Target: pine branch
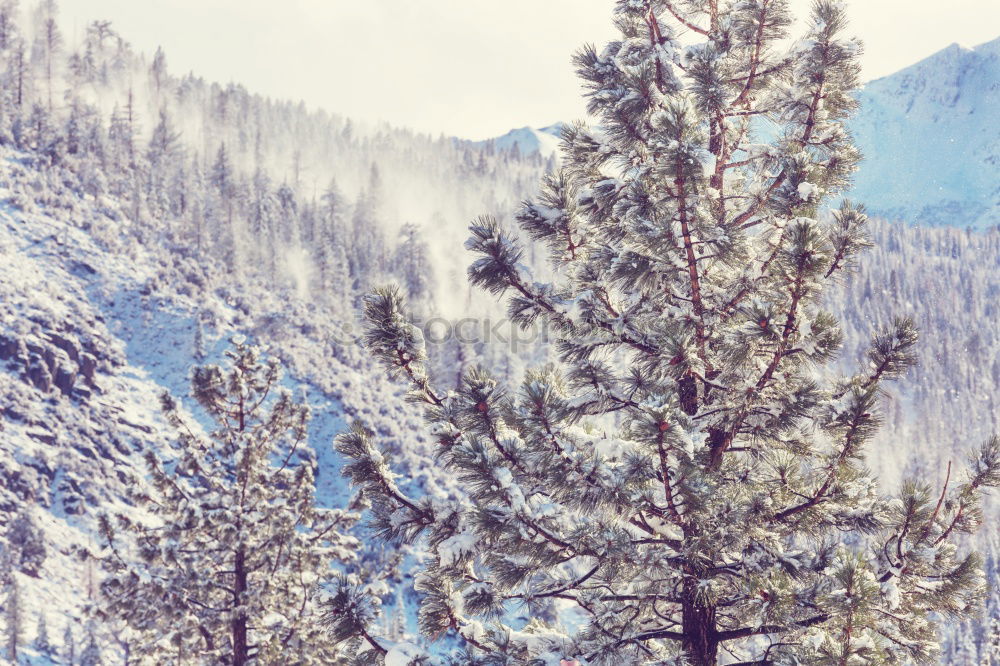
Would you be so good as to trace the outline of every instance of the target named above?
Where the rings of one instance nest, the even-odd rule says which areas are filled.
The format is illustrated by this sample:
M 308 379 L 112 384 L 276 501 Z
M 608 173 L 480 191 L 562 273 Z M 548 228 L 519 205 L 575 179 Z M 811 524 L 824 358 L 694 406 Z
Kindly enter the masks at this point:
M 764 28 L 767 17 L 768 1 L 764 0 L 761 5 L 761 14 L 758 20 L 754 41 L 753 53 L 750 59 L 749 70 L 744 87 L 731 104 L 732 109 L 738 107 L 746 103 L 750 91 L 757 77 L 757 70 L 760 64 L 764 37 Z
M 386 655 L 389 651 L 382 646 L 372 637 L 364 626 L 360 626 L 360 633 L 364 640 L 381 655 Z
M 839 468 L 848 458 L 852 454 L 856 444 L 856 439 L 865 425 L 870 421 L 871 415 L 867 410 L 873 402 L 874 392 L 869 391 L 857 397 L 858 405 L 854 410 L 854 416 L 848 427 L 844 440 L 844 444 L 836 460 L 831 467 L 822 485 L 806 501 L 778 512 L 774 516 L 773 521 L 782 522 L 795 515 L 819 504 L 825 497 L 838 475 Z
M 808 257 L 806 252 L 801 252 L 797 263 L 795 279 L 789 290 L 789 304 L 780 339 L 770 362 L 765 371 L 754 385 L 757 390 L 763 389 L 772 378 L 785 354 L 790 336 L 795 327 L 797 312 L 799 303 L 804 294 L 803 285 L 805 274 L 805 267 Z
M 745 230 L 753 227 L 766 221 L 762 219 L 750 221 L 762 208 L 768 204 L 773 193 L 784 183 L 788 176 L 787 170 L 783 169 L 771 183 L 763 193 L 759 194 L 756 201 L 742 213 L 736 216 L 730 225 L 733 229 Z
M 832 617 L 828 614 L 820 614 L 806 619 L 791 623 L 790 625 L 764 625 L 757 627 L 747 627 L 739 629 L 718 632 L 717 637 L 720 642 L 724 642 L 761 635 L 781 633 L 785 633 L 799 629 L 811 627 L 828 621 Z
M 699 27 L 683 18 L 683 16 L 673 7 L 673 3 L 668 1 L 664 1 L 664 6 L 677 21 L 689 29 L 699 34 L 707 36 L 710 35 L 708 31 Z
M 661 429 L 657 439 L 657 443 L 660 466 L 661 478 L 663 486 L 665 498 L 669 507 L 669 511 L 672 521 L 684 528 L 685 522 L 678 510 L 674 500 L 674 493 L 672 489 L 670 479 L 671 473 L 667 460 L 667 453 L 664 447 L 664 434 Z

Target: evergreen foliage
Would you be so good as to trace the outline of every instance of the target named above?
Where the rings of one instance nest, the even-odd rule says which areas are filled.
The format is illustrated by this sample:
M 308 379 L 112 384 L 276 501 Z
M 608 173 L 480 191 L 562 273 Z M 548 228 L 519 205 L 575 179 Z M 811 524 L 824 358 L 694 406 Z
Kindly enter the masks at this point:
M 600 130 L 578 124 L 563 132 L 564 167 L 545 180 L 539 199 L 526 202 L 518 219 L 524 234 L 548 247 L 556 280 L 542 285 L 528 275 L 519 238 L 488 217 L 472 225 L 470 281 L 491 293 L 507 295 L 511 319 L 526 327 L 543 321 L 554 334 L 559 363 L 529 371 L 520 387 L 507 387 L 482 367 L 466 373 L 457 392 L 437 391 L 429 378 L 421 331 L 408 322 L 399 290 L 381 289 L 365 300 L 368 348 L 411 386 L 411 399 L 424 405 L 440 446 L 440 459 L 464 484 L 469 497 L 449 502 L 411 499 L 400 489 L 374 434 L 359 424 L 338 439 L 337 448 L 351 460 L 344 471 L 370 498 L 377 533 L 396 541 L 425 540 L 435 556 L 419 578 L 421 632 L 432 638 L 454 629 L 469 646 L 460 663 L 505 664 L 668 664 L 896 664 L 931 661 L 939 651 L 934 618 L 970 615 L 984 595 L 980 556 L 959 548 L 959 537 L 978 528 L 980 493 L 1000 483 L 1000 438 L 991 438 L 973 454 L 965 471 L 950 468 L 937 485 L 915 478 L 888 496 L 864 464 L 866 445 L 880 425 L 881 393 L 915 363 L 916 326 L 902 317 L 876 333 L 858 373 L 842 378 L 827 368 L 843 338 L 836 318 L 822 309 L 822 296 L 869 244 L 864 209 L 847 202 L 826 216 L 820 206 L 845 189 L 859 156 L 843 124 L 854 107 L 860 45 L 841 36 L 847 24 L 844 3 L 816 0 L 804 38 L 782 49 L 792 18 L 785 0 L 619 0 L 614 18 L 622 37 L 601 51 L 586 46 L 575 59 Z M 367 635 L 373 625 L 363 600 L 345 592 L 349 611 L 327 621 L 335 637 Z M 696 35 L 695 44 L 681 45 L 681 32 Z
M 178 403 L 165 393 L 162 407 L 179 436 L 176 460 L 150 452 L 146 459 L 155 492 L 148 496 L 137 494 L 131 499 L 152 517 L 142 525 L 123 516 L 101 518 L 102 531 L 108 550 L 103 561 L 109 574 L 101 584 L 104 600 L 95 610 L 98 618 L 110 616 L 125 623 L 136 635 L 133 654 L 140 660 L 164 664 L 177 659 L 234 664 L 292 662 L 300 664 L 330 663 L 338 654 L 315 620 L 318 586 L 329 573 L 330 562 L 353 560 L 359 543 L 344 532 L 355 522 L 355 514 L 314 506 L 314 455 L 306 442 L 309 408 L 293 399 L 291 392 L 281 386 L 281 367 L 275 359 L 262 360 L 259 349 L 236 337 L 224 366 L 198 366 L 192 372 L 192 395 L 214 425 L 208 436 L 201 435 L 182 415 Z
M 103 666 L 103 653 L 92 626 L 88 628 L 86 633 L 87 639 L 78 661 L 79 666 Z
M 10 552 L 8 556 L 12 559 L 12 564 L 19 572 L 38 578 L 47 555 L 45 541 L 43 536 L 31 513 L 30 507 L 25 507 L 15 517 L 9 525 L 6 536 Z
M 76 649 L 75 638 L 72 627 L 72 620 L 67 625 L 63 635 L 63 645 L 62 654 L 66 665 L 73 666 L 76 662 Z
M 34 649 L 42 656 L 51 656 L 55 653 L 49 640 L 47 624 L 45 614 L 39 614 L 35 638 L 33 642 Z
M 11 573 L 6 586 L 4 610 L 5 630 L 5 645 L 7 657 L 12 663 L 18 663 L 18 657 L 24 628 L 22 623 L 24 622 L 21 596 L 16 574 Z

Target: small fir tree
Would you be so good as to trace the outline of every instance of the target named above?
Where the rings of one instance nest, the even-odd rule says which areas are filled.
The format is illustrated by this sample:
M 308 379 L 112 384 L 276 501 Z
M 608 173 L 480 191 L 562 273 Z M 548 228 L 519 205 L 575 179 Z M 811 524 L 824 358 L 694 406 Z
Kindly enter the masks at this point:
M 5 631 L 5 644 L 7 657 L 13 663 L 18 663 L 19 657 L 19 649 L 24 628 L 24 622 L 21 596 L 16 574 L 12 572 L 8 579 L 6 594 L 4 618 L 6 624 Z
M 104 666 L 102 650 L 92 626 L 88 626 L 86 633 L 86 642 L 79 658 L 78 666 Z
M 480 256 L 469 270 L 470 281 L 493 294 L 507 294 L 511 319 L 524 326 L 546 322 L 561 362 L 528 372 L 520 387 L 507 387 L 483 368 L 468 372 L 456 392 L 439 391 L 427 375 L 421 332 L 407 321 L 399 291 L 383 288 L 366 300 L 367 344 L 394 374 L 407 380 L 435 430 L 442 460 L 468 490 L 467 502 L 410 499 L 398 485 L 371 432 L 357 424 L 337 445 L 352 462 L 344 470 L 370 497 L 377 533 L 399 541 L 425 540 L 434 556 L 419 579 L 421 630 L 430 638 L 455 629 L 469 647 L 456 663 L 501 664 L 773 664 L 894 664 L 931 661 L 938 651 L 934 618 L 965 616 L 981 603 L 983 588 L 979 554 L 960 551 L 957 539 L 979 525 L 979 493 L 1000 483 L 1000 439 L 992 438 L 973 455 L 967 473 L 949 469 L 939 488 L 917 479 L 887 497 L 864 464 L 865 447 L 879 428 L 881 392 L 913 364 L 917 334 L 911 320 L 898 319 L 876 333 L 862 369 L 844 378 L 824 366 L 837 354 L 842 336 L 836 319 L 821 308 L 824 291 L 869 243 L 862 209 L 847 202 L 826 216 L 820 205 L 846 188 L 858 155 L 843 124 L 855 105 L 860 45 L 841 36 L 847 22 L 843 2 L 816 0 L 804 39 L 783 48 L 792 17 L 786 0 L 618 0 L 614 21 L 622 36 L 601 51 L 586 46 L 575 59 L 600 129 L 577 125 L 563 131 L 563 168 L 545 178 L 538 200 L 527 202 L 518 218 L 523 232 L 548 247 L 556 280 L 539 285 L 524 268 L 522 243 L 490 218 L 475 222 L 468 247 Z M 363 598 L 348 598 L 331 624 L 336 635 L 363 634 L 373 625 Z M 517 610 L 533 618 L 526 624 L 514 622 Z
M 6 535 L 14 568 L 22 573 L 36 578 L 40 575 L 47 553 L 44 537 L 31 512 L 30 508 L 26 507 L 21 510 L 10 524 Z
M 44 613 L 40 613 L 38 620 L 35 638 L 33 642 L 34 649 L 42 656 L 53 656 L 54 651 L 49 639 L 46 618 Z
M 193 369 L 192 394 L 214 423 L 214 430 L 203 437 L 183 418 L 174 399 L 164 394 L 163 406 L 169 422 L 179 431 L 178 459 L 164 460 L 153 451 L 146 454 L 153 492 L 132 498 L 153 520 L 141 523 L 123 516 L 102 518 L 102 531 L 109 551 L 104 560 L 109 575 L 101 585 L 104 597 L 98 615 L 109 614 L 135 631 L 134 657 L 166 663 L 180 653 L 191 659 L 232 664 L 273 663 L 287 658 L 298 664 L 327 663 L 337 655 L 312 616 L 317 585 L 330 569 L 330 562 L 352 560 L 358 543 L 344 532 L 356 519 L 354 514 L 314 506 L 314 456 L 306 444 L 309 410 L 281 386 L 281 367 L 275 359 L 261 360 L 259 350 L 236 337 L 224 367 L 210 365 Z
M 63 649 L 62 651 L 63 657 L 67 666 L 73 666 L 76 662 L 76 654 L 75 639 L 73 631 L 72 621 L 66 624 L 67 625 L 63 635 Z

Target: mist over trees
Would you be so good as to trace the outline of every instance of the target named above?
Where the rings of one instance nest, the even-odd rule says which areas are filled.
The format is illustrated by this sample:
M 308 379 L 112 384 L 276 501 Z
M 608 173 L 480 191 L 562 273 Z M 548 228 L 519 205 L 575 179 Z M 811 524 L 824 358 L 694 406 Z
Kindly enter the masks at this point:
M 211 84 L 191 74 L 181 77 L 170 74 L 167 57 L 161 49 L 148 62 L 105 20 L 87 25 L 80 44 L 69 44 L 60 31 L 56 2 L 42 2 L 34 10 L 6 0 L 0 9 L 0 143 L 29 152 L 35 166 L 48 172 L 54 191 L 21 193 L 20 205 L 72 207 L 74 195 L 98 201 L 106 197 L 126 201 L 127 218 L 120 220 L 141 243 L 165 242 L 216 262 L 225 271 L 291 287 L 326 307 L 343 307 L 379 280 L 399 279 L 435 298 L 433 279 L 417 286 L 414 262 L 430 260 L 413 255 L 423 236 L 442 219 L 468 218 L 484 195 L 497 213 L 509 210 L 546 161 L 536 155 L 525 156 L 385 127 L 357 129 L 351 120 L 251 94 L 240 86 Z M 406 257 L 409 274 L 401 274 L 393 258 Z
M 838 187 L 854 156 L 836 118 L 851 102 L 841 91 L 815 108 L 812 141 L 797 153 L 795 132 L 713 162 L 708 156 L 750 126 L 742 115 L 701 123 L 745 72 L 755 31 L 772 40 L 785 23 L 779 1 L 740 3 L 724 53 L 669 47 L 667 4 L 622 3 L 623 36 L 613 61 L 585 49 L 580 62 L 595 86 L 594 103 L 618 110 L 607 134 L 573 126 L 563 166 L 533 154 L 365 124 L 170 71 L 168 53 L 138 54 L 108 21 L 79 26 L 79 41 L 61 29 L 56 2 L 0 1 L 0 181 L 5 202 L 0 251 L 16 272 L 42 253 L 61 258 L 60 271 L 0 283 L 0 438 L 15 454 L 0 456 L 0 602 L 5 652 L 94 665 L 222 654 L 238 643 L 222 615 L 241 617 L 239 603 L 195 611 L 179 601 L 185 591 L 218 593 L 234 574 L 152 531 L 143 520 L 165 520 L 182 532 L 206 502 L 171 492 L 169 481 L 199 482 L 174 466 L 165 436 L 111 386 L 111 379 L 220 361 L 220 333 L 247 329 L 335 412 L 370 423 L 341 444 L 356 480 L 378 486 L 342 499 L 386 536 L 430 534 L 403 547 L 376 539 L 370 526 L 344 526 L 344 538 L 364 539 L 364 552 L 312 563 L 329 581 L 275 579 L 312 605 L 304 612 L 269 593 L 256 597 L 249 631 L 273 641 L 245 652 L 252 661 L 289 637 L 303 663 L 349 655 L 386 663 L 437 663 L 446 651 L 481 643 L 458 663 L 488 657 L 517 663 L 551 645 L 554 663 L 601 652 L 616 660 L 645 654 L 639 643 L 671 655 L 688 649 L 675 608 L 715 608 L 716 632 L 745 630 L 758 619 L 809 645 L 767 648 L 761 635 L 715 637 L 764 660 L 807 650 L 830 661 L 939 653 L 943 663 L 979 666 L 996 658 L 1000 600 L 994 528 L 947 545 L 977 518 L 963 465 L 968 451 L 998 429 L 1000 233 L 916 228 L 869 219 L 852 207 L 829 218 L 820 200 Z M 707 570 L 705 606 L 692 605 L 683 580 L 663 599 L 591 599 L 599 582 L 623 597 L 664 585 L 649 574 L 673 567 L 600 549 L 621 535 L 606 515 L 624 491 L 656 511 L 624 529 L 644 531 L 648 552 L 667 553 L 680 530 L 688 547 L 671 563 L 699 568 L 704 552 L 730 554 L 710 536 L 689 541 L 661 491 L 665 478 L 674 484 L 678 514 L 689 523 L 734 526 L 745 495 L 735 491 L 741 476 L 770 500 L 822 497 L 777 525 L 736 574 Z M 475 316 L 478 330 L 440 342 L 422 328 L 427 358 L 405 406 L 406 375 L 394 385 L 375 377 L 366 354 L 340 328 L 353 322 L 372 285 L 398 284 L 372 313 L 390 333 L 406 317 Z M 772 355 L 784 337 L 797 261 L 806 257 L 809 270 L 785 350 L 746 422 L 722 454 L 739 462 L 703 466 L 707 451 L 682 436 L 738 410 L 720 396 L 735 374 Z M 791 126 L 807 125 L 815 52 L 803 47 L 795 67 L 761 55 L 752 104 L 781 106 Z M 876 330 L 885 340 L 911 340 L 911 326 L 892 327 L 897 315 L 911 316 L 922 340 L 904 354 L 920 361 L 900 382 L 878 384 L 874 413 L 854 394 Z M 514 296 L 513 320 L 552 323 L 549 339 L 494 337 L 498 298 L 468 284 L 461 247 L 467 222 L 485 212 L 500 220 L 477 225 L 475 282 Z M 701 357 L 681 211 L 685 209 L 696 266 L 738 266 L 698 284 L 709 329 L 722 301 L 748 287 L 726 326 L 705 334 L 707 366 Z M 890 609 L 887 561 L 848 557 L 861 542 L 881 543 L 911 508 L 914 523 L 895 542 L 915 568 L 894 575 L 901 605 Z M 770 219 L 805 218 L 763 237 L 729 232 L 718 216 L 718 201 L 731 213 L 757 200 Z M 68 551 L 62 537 L 126 506 L 126 521 L 108 532 L 124 557 L 102 572 L 108 538 Z M 851 399 L 868 440 L 865 457 L 834 465 L 822 442 L 841 431 Z M 696 81 L 701 103 L 650 118 L 652 129 L 632 120 L 672 94 L 671 66 Z M 600 355 L 637 332 L 671 352 L 667 364 L 635 361 L 626 350 Z M 857 506 L 869 468 L 904 503 Z M 833 572 L 862 586 L 866 603 L 854 609 L 819 579 Z M 184 298 L 198 304 L 190 330 L 154 331 Z M 849 547 L 819 546 L 812 560 L 795 544 L 854 526 Z M 960 606 L 977 594 L 972 547 L 985 552 L 985 614 Z M 769 508 L 754 503 L 731 539 L 758 539 Z M 582 466 L 602 461 L 626 480 L 601 494 Z M 149 572 L 170 576 L 172 622 L 164 625 Z M 415 418 L 430 389 L 446 406 L 432 431 Z M 197 544 L 208 543 L 231 524 L 202 512 Z M 345 460 L 329 452 L 332 433 L 321 430 L 326 457 L 314 474 L 336 475 Z M 907 615 L 886 621 L 906 646 L 888 646 L 871 614 Z M 163 493 L 139 499 L 125 491 L 139 479 L 159 479 Z M 108 281 L 104 266 L 133 262 L 136 283 Z M 79 597 L 63 608 L 47 608 L 54 580 Z M 634 145 L 637 164 L 608 169 L 597 163 Z M 917 615 L 942 607 L 940 646 Z M 840 403 L 816 397 L 827 381 L 851 384 Z M 471 441 L 441 449 L 452 415 Z M 844 347 L 835 360 L 823 353 L 838 328 L 820 312 L 836 314 Z M 153 474 L 128 462 L 144 446 L 157 454 Z M 789 436 L 788 422 L 820 424 L 821 437 Z M 421 357 L 415 330 L 388 351 Z M 572 602 L 584 608 L 575 626 L 559 626 L 560 610 Z M 765 470 L 786 469 L 787 489 L 770 492 Z M 766 441 L 807 465 L 780 467 Z M 833 265 L 843 280 L 828 285 L 809 271 Z M 874 247 L 857 255 L 858 272 L 841 271 L 868 234 Z M 565 515 L 602 528 L 566 534 Z M 660 180 L 689 200 L 651 196 Z M 629 641 L 621 610 L 634 611 L 638 636 Z M 643 148 L 651 135 L 673 132 L 677 142 Z M 261 548 L 261 559 L 286 563 L 288 554 Z M 666 446 L 667 473 L 656 467 L 659 438 Z M 129 554 L 140 541 L 152 557 L 144 564 Z M 846 66 L 827 85 L 852 87 Z M 525 197 L 518 232 L 506 226 Z M 758 186 L 781 173 L 789 169 L 772 192 Z M 881 508 L 881 532 L 865 522 Z M 761 248 L 778 252 L 765 271 Z M 263 512 L 277 524 L 287 507 Z

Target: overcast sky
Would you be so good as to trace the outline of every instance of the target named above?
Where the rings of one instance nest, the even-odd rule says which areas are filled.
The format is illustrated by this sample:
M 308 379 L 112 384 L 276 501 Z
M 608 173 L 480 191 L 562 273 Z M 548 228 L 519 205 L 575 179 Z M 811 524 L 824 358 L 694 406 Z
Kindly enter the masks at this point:
M 513 127 L 543 125 L 584 115 L 579 86 L 568 59 L 583 42 L 603 43 L 610 35 L 611 0 L 63 0 L 60 4 L 68 26 L 78 36 L 91 19 L 109 19 L 136 48 L 150 53 L 162 45 L 173 73 L 192 71 L 209 80 L 242 83 L 255 93 L 296 100 L 354 118 L 381 120 L 423 131 L 480 139 L 501 134 Z M 986 0 L 849 0 L 855 34 L 865 41 L 864 74 L 868 80 L 893 72 L 955 42 L 971 47 L 1000 36 L 1000 1 Z M 805 12 L 811 0 L 792 0 L 792 5 Z

